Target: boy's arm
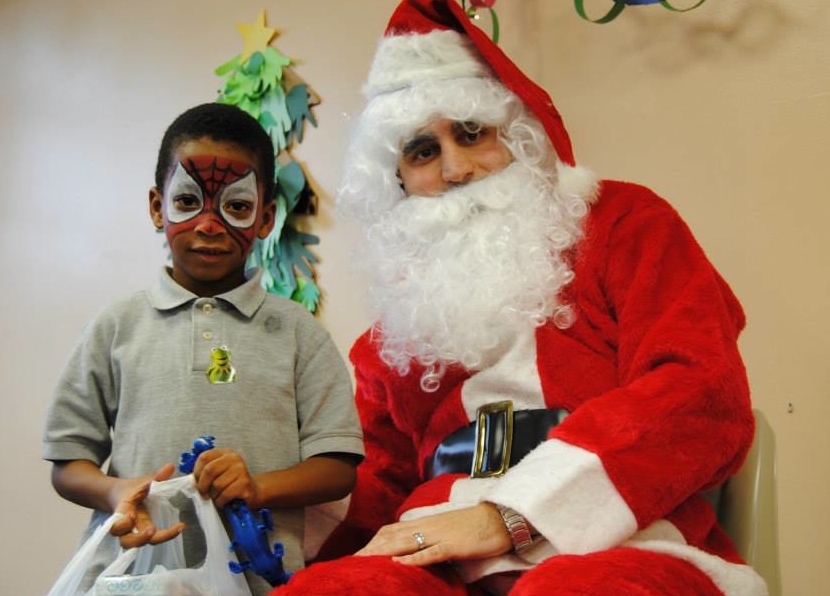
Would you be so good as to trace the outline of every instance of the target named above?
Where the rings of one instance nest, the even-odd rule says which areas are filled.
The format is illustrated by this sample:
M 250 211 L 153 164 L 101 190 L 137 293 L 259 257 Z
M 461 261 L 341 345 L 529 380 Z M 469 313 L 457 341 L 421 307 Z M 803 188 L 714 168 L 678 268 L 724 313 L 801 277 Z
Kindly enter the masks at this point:
M 184 524 L 180 523 L 165 529 L 156 528 L 144 505 L 152 481 L 160 481 L 168 479 L 174 471 L 172 464 L 165 465 L 154 474 L 139 478 L 124 479 L 111 477 L 104 474 L 98 466 L 89 460 L 53 461 L 52 476 L 52 483 L 56 491 L 63 497 L 79 505 L 107 512 L 118 512 L 125 516 L 112 526 L 111 534 L 119 536 L 122 548 L 130 548 L 149 544 L 157 544 L 178 536 L 184 528 Z
M 233 450 L 220 448 L 206 451 L 200 455 L 194 467 L 194 475 L 200 492 L 211 497 L 219 508 L 236 499 L 242 499 L 250 509 L 256 509 L 264 507 L 285 508 L 301 507 L 340 499 L 349 494 L 354 486 L 356 478 L 356 464 L 345 458 L 322 455 L 311 457 L 289 468 L 251 475 L 242 457 Z

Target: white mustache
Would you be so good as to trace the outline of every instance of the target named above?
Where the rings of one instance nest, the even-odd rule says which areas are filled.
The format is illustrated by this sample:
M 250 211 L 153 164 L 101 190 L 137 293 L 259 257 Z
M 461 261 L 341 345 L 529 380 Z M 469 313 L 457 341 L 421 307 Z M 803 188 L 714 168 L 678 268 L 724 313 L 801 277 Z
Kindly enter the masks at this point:
M 490 175 L 482 179 L 449 189 L 439 196 L 429 196 L 411 195 L 395 206 L 388 216 L 398 221 L 408 221 L 407 232 L 413 240 L 420 242 L 430 242 L 440 239 L 450 230 L 460 227 L 470 219 L 483 212 L 490 211 L 505 211 L 512 203 L 516 192 L 511 192 L 511 187 L 515 180 L 514 174 L 520 166 L 514 162 L 496 175 Z

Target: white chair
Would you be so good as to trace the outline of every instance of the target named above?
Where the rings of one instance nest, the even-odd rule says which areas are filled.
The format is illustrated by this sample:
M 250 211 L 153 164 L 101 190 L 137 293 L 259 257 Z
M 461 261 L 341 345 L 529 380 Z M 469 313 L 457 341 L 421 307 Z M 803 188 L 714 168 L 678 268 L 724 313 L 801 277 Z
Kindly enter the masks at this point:
M 766 580 L 770 596 L 782 596 L 778 540 L 777 483 L 774 434 L 762 412 L 755 410 L 756 432 L 753 445 L 742 468 L 723 485 L 717 508 L 719 521 L 732 539 L 743 558 Z

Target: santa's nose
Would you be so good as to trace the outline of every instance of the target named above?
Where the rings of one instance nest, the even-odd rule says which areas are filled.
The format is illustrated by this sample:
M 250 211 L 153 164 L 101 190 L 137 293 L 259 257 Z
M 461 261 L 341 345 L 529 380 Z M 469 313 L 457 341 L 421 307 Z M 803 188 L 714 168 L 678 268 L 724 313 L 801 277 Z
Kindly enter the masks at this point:
M 464 184 L 471 181 L 474 175 L 475 169 L 475 164 L 469 157 L 461 147 L 447 147 L 442 149 L 441 158 L 442 162 L 442 176 L 444 181 L 449 184 L 455 185 Z

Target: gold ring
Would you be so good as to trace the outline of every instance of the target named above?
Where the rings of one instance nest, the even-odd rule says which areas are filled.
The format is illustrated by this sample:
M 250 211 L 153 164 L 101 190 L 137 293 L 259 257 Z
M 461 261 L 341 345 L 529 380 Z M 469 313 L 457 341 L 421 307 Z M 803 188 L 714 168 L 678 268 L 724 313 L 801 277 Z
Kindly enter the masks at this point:
M 414 532 L 413 536 L 417 544 L 417 549 L 420 551 L 426 547 L 425 539 L 423 533 L 419 532 Z

